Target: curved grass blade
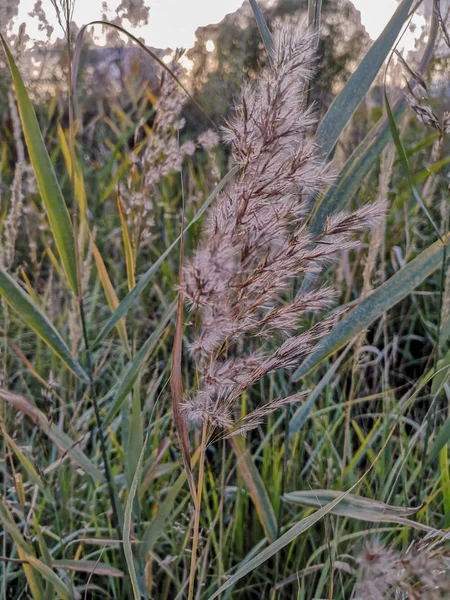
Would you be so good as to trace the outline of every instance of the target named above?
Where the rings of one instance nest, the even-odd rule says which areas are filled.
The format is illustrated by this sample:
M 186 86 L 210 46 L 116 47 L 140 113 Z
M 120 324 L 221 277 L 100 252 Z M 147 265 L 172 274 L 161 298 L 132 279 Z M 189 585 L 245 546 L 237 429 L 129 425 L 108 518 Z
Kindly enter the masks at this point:
M 123 317 L 138 297 L 144 290 L 150 281 L 152 277 L 170 253 L 177 245 L 181 239 L 182 233 L 176 239 L 163 253 L 151 267 L 141 276 L 136 285 L 125 297 L 108 320 L 95 340 L 92 346 L 97 345 L 115 327 L 117 322 Z M 236 166 L 229 171 L 216 187 L 193 218 L 185 228 L 183 234 L 185 234 L 194 223 L 199 220 L 218 194 L 235 174 L 240 170 L 240 166 Z
M 430 449 L 428 457 L 426 462 L 431 463 L 435 461 L 438 457 L 441 451 L 446 445 L 450 443 L 450 416 L 444 424 L 440 429 Z
M 120 578 L 124 577 L 124 572 L 108 564 L 96 561 L 79 559 L 78 560 L 64 559 L 58 559 L 52 561 L 53 566 L 57 569 L 88 573 L 90 575 L 101 575 L 109 577 L 115 577 Z
M 3 268 L 0 268 L 0 295 L 4 297 L 6 301 L 11 307 L 25 322 L 52 350 L 70 370 L 86 383 L 89 383 L 89 378 L 72 354 L 60 335 L 51 323 L 46 316 L 31 298 L 15 281 Z
M 72 291 L 77 297 L 79 292 L 78 288 L 77 265 L 75 248 L 75 237 L 69 213 L 66 205 L 40 130 L 34 109 L 12 55 L 1 33 L 0 38 L 6 55 L 14 84 L 20 117 L 27 147 L 41 197 L 45 207 L 56 245 L 60 257 Z
M 11 392 L 3 388 L 0 388 L 0 398 L 4 399 L 11 407 L 27 415 L 55 444 L 62 452 L 69 455 L 73 461 L 79 465 L 86 473 L 90 475 L 95 482 L 100 483 L 104 483 L 105 479 L 102 473 L 95 467 L 82 450 L 78 447 L 77 443 L 66 434 L 54 423 L 50 423 L 42 411 L 41 411 L 25 397 Z
M 331 355 L 371 324 L 377 318 L 410 293 L 440 266 L 444 253 L 445 246 L 441 241 L 437 241 L 426 249 L 367 297 L 355 308 L 342 319 L 339 323 L 318 345 L 318 349 L 309 356 L 296 371 L 293 376 L 293 380 L 297 381 L 312 369 L 324 359 Z M 446 243 L 450 240 L 450 234 L 447 234 Z
M 79 206 L 80 222 L 82 222 L 86 219 L 87 209 L 87 200 L 83 174 L 79 161 L 75 157 L 75 167 L 73 167 L 71 154 L 68 142 L 67 141 L 66 136 L 60 124 L 58 122 L 57 131 L 58 137 L 62 153 L 65 161 L 67 172 L 71 179 L 74 174 L 74 192 Z
M 389 53 L 407 18 L 413 0 L 403 0 L 381 34 L 373 44 L 356 70 L 348 80 L 340 94 L 335 98 L 319 126 L 316 137 L 318 148 L 325 155 L 329 155 L 334 147 L 341 132 L 366 94 Z
M 27 553 L 26 559 L 30 565 L 34 567 L 54 588 L 55 591 L 58 592 L 58 597 L 64 600 L 71 600 L 73 597 L 73 595 L 67 586 L 54 571 L 40 560 L 33 555 Z
M 266 21 L 262 12 L 256 0 L 249 0 L 251 8 L 252 8 L 258 28 L 266 50 L 270 58 L 273 53 L 274 49 L 274 44 L 272 36 Z
M 336 515 L 364 521 L 366 522 L 395 523 L 419 529 L 429 531 L 428 527 L 424 528 L 422 524 L 408 520 L 407 517 L 416 513 L 420 507 L 398 507 L 389 505 L 382 502 L 362 497 L 352 494 L 348 494 L 346 498 L 333 508 L 330 512 Z M 297 491 L 284 494 L 284 499 L 289 503 L 312 507 L 319 508 L 331 502 L 340 496 L 342 492 L 334 490 L 307 490 L 305 491 Z

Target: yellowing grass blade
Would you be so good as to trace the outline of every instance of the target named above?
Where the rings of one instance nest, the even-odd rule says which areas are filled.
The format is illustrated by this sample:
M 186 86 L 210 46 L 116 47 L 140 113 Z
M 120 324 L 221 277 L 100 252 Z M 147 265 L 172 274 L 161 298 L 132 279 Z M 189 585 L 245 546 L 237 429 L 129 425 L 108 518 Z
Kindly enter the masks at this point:
M 0 38 L 6 55 L 13 81 L 22 125 L 26 143 L 41 197 L 44 204 L 60 258 L 73 293 L 78 296 L 78 287 L 77 268 L 74 231 L 68 210 L 66 205 L 41 133 L 34 109 L 12 55 L 1 33 Z
M 122 230 L 122 234 L 124 246 L 127 273 L 128 285 L 129 290 L 133 289 L 136 283 L 135 279 L 134 270 L 135 266 L 134 255 L 132 245 L 130 239 L 123 207 L 121 200 L 120 194 L 118 191 L 117 201 Z
M 44 599 L 44 592 L 41 578 L 34 568 L 31 567 L 27 560 L 30 552 L 31 555 L 32 549 L 23 537 L 10 512 L 8 506 L 2 497 L 0 500 L 0 520 L 4 529 L 11 537 L 16 545 L 19 558 L 24 561 L 23 567 L 23 571 L 26 577 L 30 590 L 32 596 L 34 600 Z
M 81 379 L 89 384 L 89 378 L 81 366 L 72 354 L 60 335 L 42 311 L 32 299 L 14 280 L 3 268 L 0 268 L 0 296 L 3 296 L 12 309 L 17 312 L 25 322 L 52 350 L 64 363 L 70 369 Z
M 78 202 L 80 214 L 80 220 L 82 223 L 85 219 L 87 208 L 87 201 L 83 175 L 79 162 L 75 159 L 75 169 L 72 165 L 71 153 L 67 141 L 66 136 L 60 124 L 58 124 L 58 137 L 62 153 L 63 154 L 69 176 L 72 177 L 72 172 L 74 172 L 74 188 L 75 196 Z

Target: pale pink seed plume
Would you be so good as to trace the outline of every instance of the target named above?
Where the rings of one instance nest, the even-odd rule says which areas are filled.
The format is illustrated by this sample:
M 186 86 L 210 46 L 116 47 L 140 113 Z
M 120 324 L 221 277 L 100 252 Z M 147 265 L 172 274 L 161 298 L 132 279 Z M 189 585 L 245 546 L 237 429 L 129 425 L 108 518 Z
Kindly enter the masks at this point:
M 428 535 L 422 540 L 414 541 L 405 553 L 396 553 L 391 549 L 377 542 L 371 542 L 366 544 L 359 558 L 360 574 L 357 589 L 357 597 L 369 600 L 384 600 L 388 598 L 403 598 L 431 600 L 436 600 L 450 597 L 450 579 L 449 574 L 450 556 L 439 537 L 434 540 Z
M 311 135 L 316 122 L 313 110 L 306 103 L 308 88 L 314 72 L 316 42 L 313 34 L 305 29 L 284 28 L 274 34 L 275 47 L 270 65 L 265 69 L 256 83 L 244 87 L 235 115 L 223 133 L 223 138 L 232 148 L 232 162 L 242 167 L 237 180 L 227 186 L 208 215 L 203 242 L 184 268 L 183 291 L 194 312 L 195 331 L 191 349 L 198 373 L 198 388 L 185 400 L 184 409 L 188 420 L 224 430 L 223 436 L 241 433 L 258 425 L 266 414 L 286 404 L 301 400 L 302 393 L 256 408 L 242 422 L 238 402 L 240 395 L 267 374 L 278 369 L 291 369 L 312 352 L 318 342 L 336 322 L 337 314 L 318 320 L 313 327 L 306 328 L 305 315 L 329 310 L 336 293 L 326 285 L 294 297 L 292 285 L 295 279 L 320 268 L 344 250 L 354 248 L 358 243 L 354 235 L 378 223 L 382 207 L 375 205 L 365 206 L 353 213 L 330 216 L 321 235 L 314 237 L 307 226 L 309 196 L 322 190 L 333 181 L 330 168 L 317 154 Z M 278 349 L 269 353 L 266 349 L 275 345 Z

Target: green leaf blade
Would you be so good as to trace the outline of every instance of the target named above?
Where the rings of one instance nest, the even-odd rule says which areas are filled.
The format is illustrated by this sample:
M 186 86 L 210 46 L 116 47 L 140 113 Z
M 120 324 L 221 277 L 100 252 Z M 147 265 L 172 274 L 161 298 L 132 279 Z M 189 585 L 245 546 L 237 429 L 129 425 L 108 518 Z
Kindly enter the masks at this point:
M 74 357 L 58 332 L 51 323 L 46 316 L 30 297 L 14 280 L 3 268 L 0 268 L 0 294 L 12 308 L 24 321 L 49 347 L 73 373 L 86 383 L 89 383 L 89 378 L 79 363 Z
M 430 246 L 373 292 L 339 322 L 337 326 L 319 343 L 317 350 L 306 359 L 293 375 L 293 380 L 297 381 L 316 366 L 319 362 L 331 355 L 366 328 L 377 318 L 409 294 L 430 275 L 438 268 L 443 258 L 445 246 L 440 240 Z M 447 234 L 447 244 L 450 238 Z
M 70 287 L 75 295 L 79 294 L 78 283 L 75 238 L 70 216 L 41 133 L 34 109 L 14 59 L 1 33 L 0 38 L 7 58 L 15 89 L 24 136 L 41 197 L 45 207 L 54 238 Z
M 413 0 L 403 0 L 387 25 L 345 85 L 341 93 L 336 97 L 319 126 L 316 138 L 318 146 L 323 154 L 328 155 L 335 145 L 340 134 L 369 89 L 383 63 L 390 51 L 406 20 Z

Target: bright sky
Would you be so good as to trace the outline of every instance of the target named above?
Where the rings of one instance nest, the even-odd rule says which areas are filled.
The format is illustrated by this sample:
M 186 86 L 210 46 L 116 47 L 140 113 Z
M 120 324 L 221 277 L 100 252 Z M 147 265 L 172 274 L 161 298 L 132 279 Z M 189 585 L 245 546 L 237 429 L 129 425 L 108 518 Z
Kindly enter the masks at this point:
M 221 21 L 226 14 L 234 11 L 242 4 L 242 0 L 147 0 L 146 4 L 150 7 L 150 17 L 148 25 L 135 31 L 138 35 L 143 37 L 148 45 L 161 48 L 172 47 L 183 47 L 187 49 L 193 45 L 195 40 L 195 31 L 198 27 Z M 353 4 L 361 13 L 362 22 L 372 39 L 376 38 L 385 26 L 397 5 L 397 0 L 352 0 Z M 94 20 L 101 18 L 101 10 L 102 0 L 75 0 L 75 8 L 74 19 L 80 26 Z M 27 13 L 32 10 L 35 0 L 21 0 L 18 22 L 27 21 L 27 31 L 32 38 L 39 38 L 43 35 L 37 30 L 37 23 L 33 23 Z M 409 49 L 414 47 L 414 35 L 408 31 L 403 38 L 401 46 Z M 49 19 L 55 25 L 54 12 L 50 0 L 43 0 L 43 5 Z M 118 4 L 118 0 L 109 0 L 107 5 L 114 9 Z M 423 22 L 422 17 L 416 17 L 415 22 L 420 26 Z

